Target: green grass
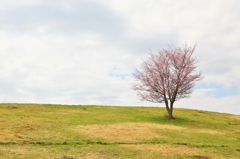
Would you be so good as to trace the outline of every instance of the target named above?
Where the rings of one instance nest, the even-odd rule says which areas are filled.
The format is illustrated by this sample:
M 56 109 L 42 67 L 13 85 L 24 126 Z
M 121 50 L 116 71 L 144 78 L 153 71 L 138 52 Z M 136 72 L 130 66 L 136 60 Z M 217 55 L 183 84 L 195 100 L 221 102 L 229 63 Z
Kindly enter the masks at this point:
M 135 107 L 115 107 L 93 106 L 76 106 L 54 105 L 26 104 L 0 104 L 0 158 L 11 158 L 15 159 L 22 158 L 47 158 L 65 159 L 70 158 L 138 158 L 190 158 L 195 159 L 220 158 L 240 158 L 240 116 L 196 110 L 180 109 L 174 109 L 175 120 L 168 120 L 164 117 L 167 111 L 163 108 Z

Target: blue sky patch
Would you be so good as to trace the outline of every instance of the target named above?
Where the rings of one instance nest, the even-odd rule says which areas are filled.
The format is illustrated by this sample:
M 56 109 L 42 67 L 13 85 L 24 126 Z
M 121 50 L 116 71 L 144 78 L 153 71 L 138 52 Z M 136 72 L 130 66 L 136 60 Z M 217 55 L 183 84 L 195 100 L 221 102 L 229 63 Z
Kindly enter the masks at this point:
M 221 98 L 223 97 L 236 95 L 240 93 L 237 87 L 224 87 L 220 85 L 213 84 L 210 84 L 206 85 L 196 85 L 194 88 L 194 90 L 204 88 L 213 89 L 213 91 L 208 92 L 207 95 L 209 95 L 211 97 L 217 98 Z

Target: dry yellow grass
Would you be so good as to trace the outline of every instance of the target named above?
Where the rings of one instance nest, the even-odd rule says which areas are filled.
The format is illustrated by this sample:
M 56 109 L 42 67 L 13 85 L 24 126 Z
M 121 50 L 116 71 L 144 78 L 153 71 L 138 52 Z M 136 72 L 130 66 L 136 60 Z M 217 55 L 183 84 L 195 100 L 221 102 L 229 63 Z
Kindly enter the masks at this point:
M 24 139 L 30 139 L 32 138 L 26 135 L 24 135 L 17 133 L 10 132 L 6 131 L 2 131 L 1 133 L 0 131 L 0 140 L 7 140 L 11 139 L 15 140 Z
M 3 154 L 9 154 L 5 156 L 4 155 L 0 156 L 4 159 L 13 158 L 32 158 L 28 156 L 37 156 L 35 155 L 39 154 L 39 156 L 45 156 L 43 157 L 37 157 L 39 158 L 50 159 L 57 158 L 49 154 L 52 154 L 51 150 L 48 149 L 50 148 L 37 148 L 30 145 L 24 145 L 20 146 L 16 145 L 12 145 L 11 147 L 5 146 L 1 146 L 0 144 L 0 149 Z M 60 157 L 58 158 L 60 159 Z
M 207 129 L 197 130 L 199 129 L 191 129 L 178 126 L 169 125 L 165 125 L 150 123 L 120 123 L 122 124 L 102 125 L 91 125 L 85 126 L 81 125 L 73 129 L 76 131 L 80 134 L 90 137 L 101 138 L 109 139 L 114 141 L 123 142 L 132 142 L 137 141 L 148 140 L 156 138 L 167 138 L 165 135 L 161 134 L 161 130 L 167 130 L 178 131 L 188 133 L 196 133 L 217 134 L 223 134 L 225 133 L 219 131 Z
M 231 119 L 235 119 L 240 120 L 240 116 L 238 115 L 234 115 L 230 116 Z
M 77 158 L 82 159 L 105 159 L 107 156 L 102 153 L 83 153 Z
M 196 130 L 195 129 L 196 133 L 203 133 L 215 135 L 216 134 L 220 135 L 223 134 L 221 135 L 225 134 L 222 130 L 221 132 L 219 131 L 208 129 L 203 129 L 199 130 L 200 129 Z
M 86 135 L 90 137 L 103 138 L 112 139 L 110 140 L 125 142 L 131 142 L 141 140 L 151 139 L 157 137 L 162 137 L 161 134 L 157 133 L 155 131 L 157 124 L 143 123 L 123 123 L 123 124 L 103 125 L 97 125 L 81 126 L 77 126 L 75 129 L 78 133 Z
M 67 110 L 64 109 L 62 110 L 57 110 L 57 112 L 49 112 L 45 114 L 51 115 L 52 114 L 56 114 L 56 113 L 60 115 L 76 114 L 88 114 L 88 112 L 83 110 L 77 109 L 65 109 Z
M 141 145 L 123 145 L 123 146 L 128 148 L 131 149 L 144 152 L 158 154 L 162 156 L 177 156 L 175 155 L 184 156 L 197 156 L 199 154 L 199 150 L 196 148 L 191 148 L 184 146 L 175 146 L 163 144 L 159 145 L 160 144 L 155 145 L 151 144 L 143 144 Z
M 152 156 L 163 156 L 166 158 L 175 158 L 175 156 L 181 156 L 181 158 L 183 158 L 191 156 L 194 158 L 199 159 L 211 159 L 209 158 L 218 159 L 224 159 L 227 157 L 216 153 L 212 153 L 214 152 L 214 149 L 210 148 L 206 148 L 203 150 L 197 149 L 199 148 L 188 147 L 184 145 L 178 145 L 160 144 L 155 144 L 157 145 L 149 144 L 143 144 L 139 145 L 133 144 L 131 145 L 122 145 L 122 147 L 123 147 L 134 150 L 135 151 L 139 151 L 144 154 L 152 154 Z

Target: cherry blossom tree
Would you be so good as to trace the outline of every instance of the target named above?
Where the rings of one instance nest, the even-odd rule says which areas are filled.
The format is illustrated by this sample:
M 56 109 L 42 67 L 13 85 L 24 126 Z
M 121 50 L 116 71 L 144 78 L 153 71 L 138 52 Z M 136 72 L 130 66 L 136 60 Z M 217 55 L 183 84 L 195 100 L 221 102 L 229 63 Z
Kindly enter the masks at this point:
M 202 79 L 201 72 L 196 72 L 197 64 L 196 59 L 192 56 L 195 49 L 197 45 L 191 46 L 186 44 L 181 47 L 169 46 L 168 49 L 163 49 L 158 52 L 158 54 L 154 54 L 150 52 L 150 56 L 148 60 L 143 61 L 142 70 L 136 69 L 133 75 L 137 81 L 133 84 L 133 88 L 143 100 L 160 103 L 164 102 L 167 110 L 169 119 L 174 119 L 173 114 L 173 108 L 174 102 L 182 98 L 189 97 L 193 90 L 191 89 L 194 87 L 195 81 L 198 81 Z

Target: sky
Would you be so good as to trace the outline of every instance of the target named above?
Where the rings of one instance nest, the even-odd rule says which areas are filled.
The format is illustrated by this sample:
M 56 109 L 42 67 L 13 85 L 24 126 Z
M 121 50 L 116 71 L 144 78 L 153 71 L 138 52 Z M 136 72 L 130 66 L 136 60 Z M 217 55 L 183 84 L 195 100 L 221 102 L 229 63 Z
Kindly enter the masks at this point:
M 164 103 L 152 103 L 140 100 L 131 85 L 135 80 L 132 75 L 135 69 L 141 67 L 142 61 L 148 57 L 149 50 L 155 53 L 171 44 L 181 46 L 185 43 L 192 45 L 198 44 L 193 56 L 199 61 L 197 70 L 202 72 L 204 79 L 196 83 L 191 97 L 177 101 L 173 107 L 178 108 L 187 108 L 235 114 L 240 115 L 240 13 L 240 1 L 236 0 L 203 0 L 199 1 L 187 0 L 131 0 L 125 1 L 117 0 L 12 0 L 0 0 L 0 103 L 32 103 L 88 105 L 140 106 L 155 106 L 164 107 Z

